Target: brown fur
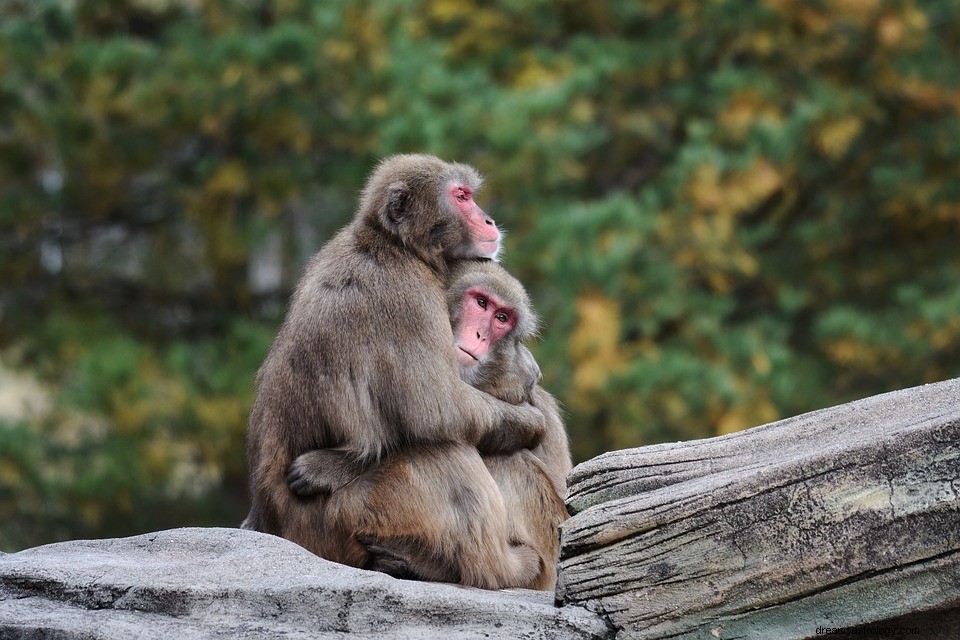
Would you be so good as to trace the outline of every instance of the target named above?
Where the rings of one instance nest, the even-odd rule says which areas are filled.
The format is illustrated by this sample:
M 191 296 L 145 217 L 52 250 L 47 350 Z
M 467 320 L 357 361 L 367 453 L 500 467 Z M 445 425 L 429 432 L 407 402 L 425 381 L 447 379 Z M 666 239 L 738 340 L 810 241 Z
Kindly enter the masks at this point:
M 336 559 L 341 551 L 323 517 L 325 496 L 305 500 L 292 493 L 285 477 L 292 462 L 299 454 L 316 449 L 339 448 L 356 461 L 370 462 L 414 443 L 465 443 L 491 453 L 507 453 L 538 444 L 543 434 L 544 416 L 532 407 L 507 404 L 464 383 L 454 356 L 444 292 L 449 263 L 483 255 L 459 211 L 452 205 L 446 187 L 455 181 L 479 190 L 480 178 L 470 166 L 446 163 L 432 156 L 407 155 L 388 158 L 379 165 L 365 185 L 354 221 L 342 230 L 311 259 L 295 291 L 286 317 L 257 376 L 257 397 L 249 418 L 248 449 L 252 508 L 242 527 L 283 536 L 322 556 Z
M 376 464 L 366 467 L 340 450 L 308 451 L 294 462 L 289 479 L 295 492 L 305 495 L 332 493 L 327 507 L 330 541 L 336 540 L 342 553 L 336 559 L 351 565 L 381 570 L 402 577 L 452 582 L 488 588 L 521 587 L 550 590 L 555 586 L 558 548 L 558 526 L 567 515 L 563 501 L 565 478 L 572 466 L 565 429 L 555 399 L 538 385 L 540 369 L 523 343 L 535 330 L 536 322 L 523 286 L 493 262 L 465 262 L 452 272 L 447 304 L 455 331 L 459 324 L 460 302 L 468 288 L 476 287 L 505 301 L 520 314 L 516 328 L 494 345 L 487 358 L 464 372 L 465 378 L 480 389 L 510 403 L 532 402 L 547 417 L 547 433 L 536 449 L 480 456 L 475 448 L 456 443 L 408 447 Z M 536 564 L 530 562 L 530 549 L 536 554 Z

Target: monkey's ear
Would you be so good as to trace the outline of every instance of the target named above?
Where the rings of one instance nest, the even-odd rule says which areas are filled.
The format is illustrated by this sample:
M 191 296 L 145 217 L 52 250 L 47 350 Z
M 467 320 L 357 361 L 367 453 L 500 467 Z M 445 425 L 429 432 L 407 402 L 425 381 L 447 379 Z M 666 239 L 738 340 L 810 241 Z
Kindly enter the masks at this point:
M 410 197 L 410 188 L 404 181 L 398 181 L 389 185 L 388 190 L 387 199 L 385 205 L 385 212 L 387 219 L 394 223 L 398 222 L 404 217 L 407 212 L 407 207 Z

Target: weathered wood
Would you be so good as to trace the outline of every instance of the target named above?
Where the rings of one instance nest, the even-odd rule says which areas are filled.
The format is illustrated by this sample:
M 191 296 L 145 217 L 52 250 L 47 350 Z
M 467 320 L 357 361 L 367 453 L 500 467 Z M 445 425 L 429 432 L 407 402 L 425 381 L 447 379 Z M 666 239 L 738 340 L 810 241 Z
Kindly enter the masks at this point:
M 960 379 L 878 396 L 718 438 L 613 452 L 579 465 L 570 476 L 569 507 L 576 515 L 563 525 L 558 601 L 583 604 L 607 616 L 623 638 L 815 638 L 818 628 L 856 627 L 899 619 L 959 632 L 960 593 Z

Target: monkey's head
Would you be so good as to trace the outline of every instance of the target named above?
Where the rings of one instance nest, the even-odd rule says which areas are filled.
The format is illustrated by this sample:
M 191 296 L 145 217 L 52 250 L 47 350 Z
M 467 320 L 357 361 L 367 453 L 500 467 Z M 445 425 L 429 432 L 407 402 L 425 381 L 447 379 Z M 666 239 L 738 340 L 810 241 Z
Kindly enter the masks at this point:
M 463 379 L 470 384 L 505 401 L 516 404 L 526 400 L 531 389 L 541 378 L 540 369 L 532 355 L 523 343 L 537 332 L 537 319 L 523 286 L 498 264 L 488 261 L 464 261 L 456 266 L 452 273 L 447 291 L 449 311 L 458 361 Z
M 364 224 L 384 230 L 404 246 L 431 264 L 459 259 L 487 258 L 495 260 L 499 254 L 501 234 L 494 221 L 473 200 L 483 180 L 474 168 L 464 164 L 447 163 L 434 156 L 418 154 L 389 156 L 380 163 L 369 179 L 362 193 L 359 215 Z

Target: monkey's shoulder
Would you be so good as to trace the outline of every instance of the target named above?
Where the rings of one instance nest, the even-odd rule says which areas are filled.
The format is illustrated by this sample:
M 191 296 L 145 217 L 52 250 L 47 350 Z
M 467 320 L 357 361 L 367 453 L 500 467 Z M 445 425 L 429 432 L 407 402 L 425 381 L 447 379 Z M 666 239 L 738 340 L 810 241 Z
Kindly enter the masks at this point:
M 380 314 L 400 306 L 410 308 L 415 312 L 422 309 L 433 315 L 441 307 L 445 316 L 445 297 L 443 280 L 427 265 L 408 252 L 375 252 L 360 250 L 352 234 L 341 232 L 311 258 L 297 287 L 291 308 L 305 306 L 312 309 L 311 313 L 322 315 L 328 313 L 357 315 Z
M 402 286 L 406 284 L 423 284 L 430 287 L 444 288 L 444 284 L 441 277 L 417 255 L 393 238 L 382 238 L 380 243 L 370 242 L 363 233 L 371 233 L 356 225 L 351 225 L 342 230 L 322 247 L 310 260 L 305 268 L 303 280 L 332 285 L 340 285 L 381 287 L 387 284 Z

